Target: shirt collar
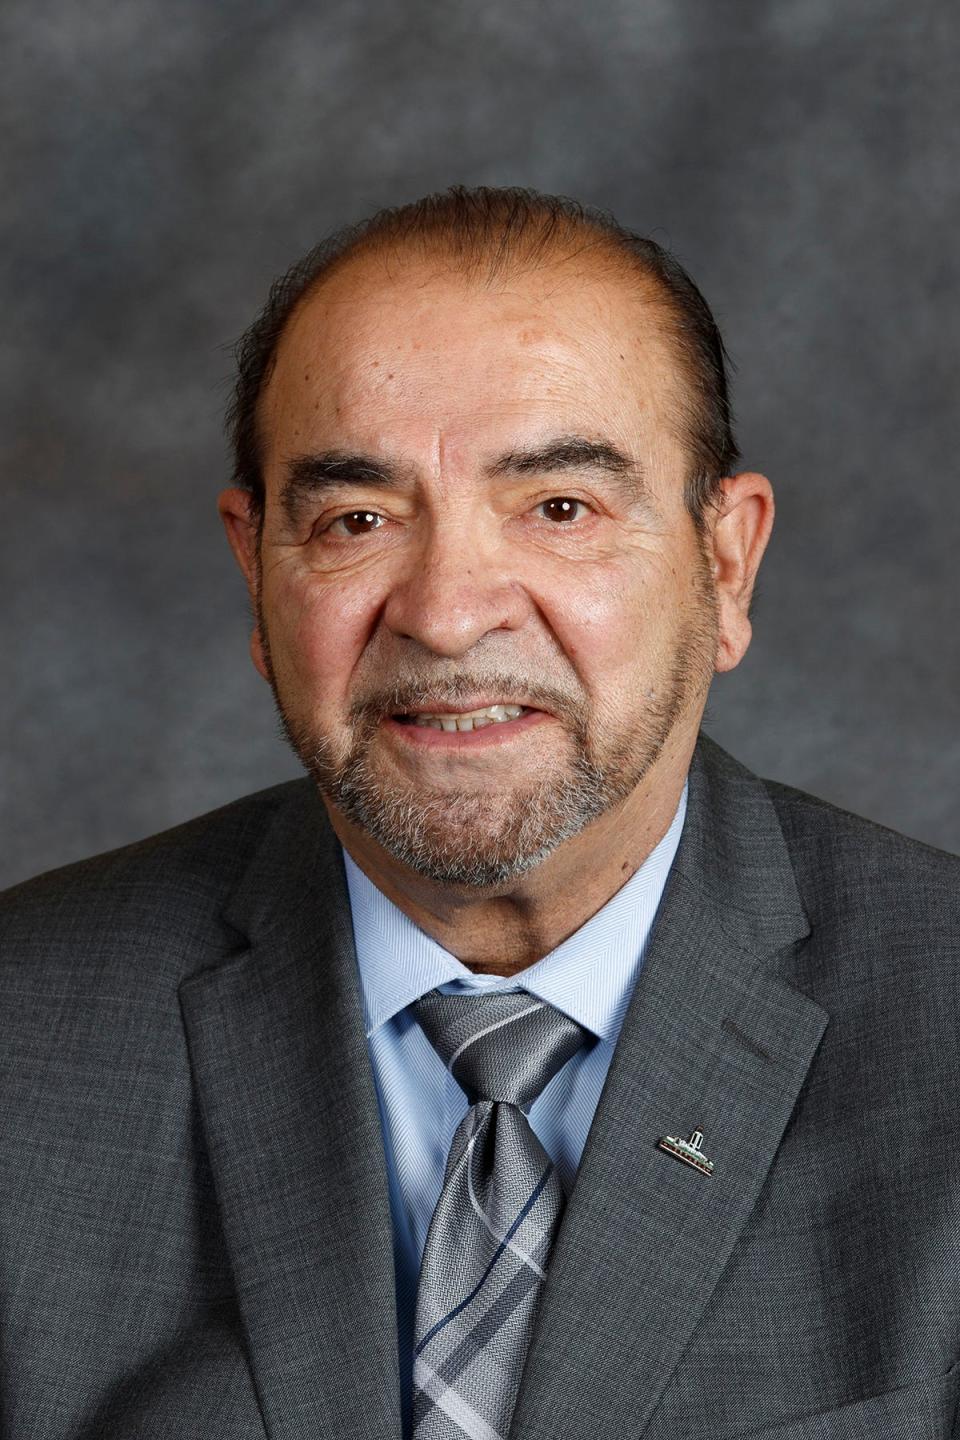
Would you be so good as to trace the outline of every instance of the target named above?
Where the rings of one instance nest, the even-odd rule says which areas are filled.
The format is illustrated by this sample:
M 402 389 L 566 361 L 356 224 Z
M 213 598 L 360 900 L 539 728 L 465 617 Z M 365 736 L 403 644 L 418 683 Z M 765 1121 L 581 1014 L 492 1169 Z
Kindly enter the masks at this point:
M 363 999 L 365 1031 L 368 1037 L 428 990 L 445 986 L 458 991 L 526 990 L 559 1009 L 602 1039 L 615 1043 L 644 956 L 647 941 L 680 839 L 686 811 L 687 784 L 666 834 L 636 872 L 591 918 L 552 951 L 511 978 L 476 974 L 425 933 L 372 883 L 347 852 L 343 851 Z

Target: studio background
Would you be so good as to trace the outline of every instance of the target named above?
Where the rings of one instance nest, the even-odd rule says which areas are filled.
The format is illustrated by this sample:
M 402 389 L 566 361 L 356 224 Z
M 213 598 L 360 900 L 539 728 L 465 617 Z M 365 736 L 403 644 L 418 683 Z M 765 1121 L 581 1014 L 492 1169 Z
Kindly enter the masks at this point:
M 333 226 L 452 183 L 524 184 L 578 196 L 668 245 L 707 294 L 736 365 L 733 399 L 744 463 L 771 476 L 779 521 L 761 575 L 753 645 L 739 669 L 715 682 L 705 728 L 749 766 L 946 849 L 960 850 L 958 631 L 957 335 L 960 136 L 956 78 L 960 9 L 905 0 L 792 0 L 761 5 L 710 0 L 581 0 L 311 4 L 6 0 L 0 20 L 3 144 L 3 647 L 2 884 L 146 835 L 301 771 L 281 740 L 270 694 L 248 660 L 249 608 L 214 506 L 230 472 L 220 426 L 231 378 L 230 346 L 260 307 L 271 279 Z

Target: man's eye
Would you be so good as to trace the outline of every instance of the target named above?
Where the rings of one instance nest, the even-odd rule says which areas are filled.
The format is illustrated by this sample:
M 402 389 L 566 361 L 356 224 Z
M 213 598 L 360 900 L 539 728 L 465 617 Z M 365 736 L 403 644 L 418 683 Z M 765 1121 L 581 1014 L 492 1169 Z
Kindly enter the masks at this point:
M 371 529 L 379 528 L 383 521 L 383 517 L 375 512 L 371 512 L 364 510 L 358 510 L 335 517 L 326 529 L 338 535 L 346 534 L 351 536 L 369 533 Z M 339 531 L 335 530 L 338 525 L 344 528 Z
M 540 503 L 536 508 L 544 511 L 544 517 L 559 524 L 581 518 L 576 511 L 584 511 L 588 508 L 584 502 L 578 499 L 570 497 L 553 497 Z

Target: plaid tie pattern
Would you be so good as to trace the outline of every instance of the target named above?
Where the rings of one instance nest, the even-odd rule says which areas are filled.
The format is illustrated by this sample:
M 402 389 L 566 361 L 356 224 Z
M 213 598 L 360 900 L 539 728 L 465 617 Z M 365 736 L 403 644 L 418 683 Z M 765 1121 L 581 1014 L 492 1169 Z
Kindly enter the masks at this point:
M 506 1440 L 551 1250 L 565 1202 L 559 1175 L 528 1122 L 525 1113 L 552 1077 L 581 1046 L 589 1032 L 550 1005 L 525 992 L 445 995 L 434 989 L 414 1004 L 414 1014 L 472 1104 L 453 1137 L 441 1193 L 426 1236 L 416 1302 L 413 1390 L 413 1435 L 417 1440 Z

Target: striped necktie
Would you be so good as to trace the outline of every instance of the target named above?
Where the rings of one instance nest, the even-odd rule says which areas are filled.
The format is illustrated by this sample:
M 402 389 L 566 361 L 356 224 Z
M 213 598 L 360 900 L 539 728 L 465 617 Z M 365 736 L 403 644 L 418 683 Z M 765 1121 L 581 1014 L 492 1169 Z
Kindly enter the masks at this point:
M 527 1120 L 525 1113 L 553 1076 L 580 1047 L 590 1032 L 530 993 L 444 994 L 434 989 L 414 1004 L 413 1010 L 431 1042 L 472 1103 L 454 1135 L 440 1195 L 427 1233 L 418 1286 L 414 1335 L 413 1434 L 416 1440 L 506 1440 L 539 1300 L 565 1201 L 558 1173 Z

